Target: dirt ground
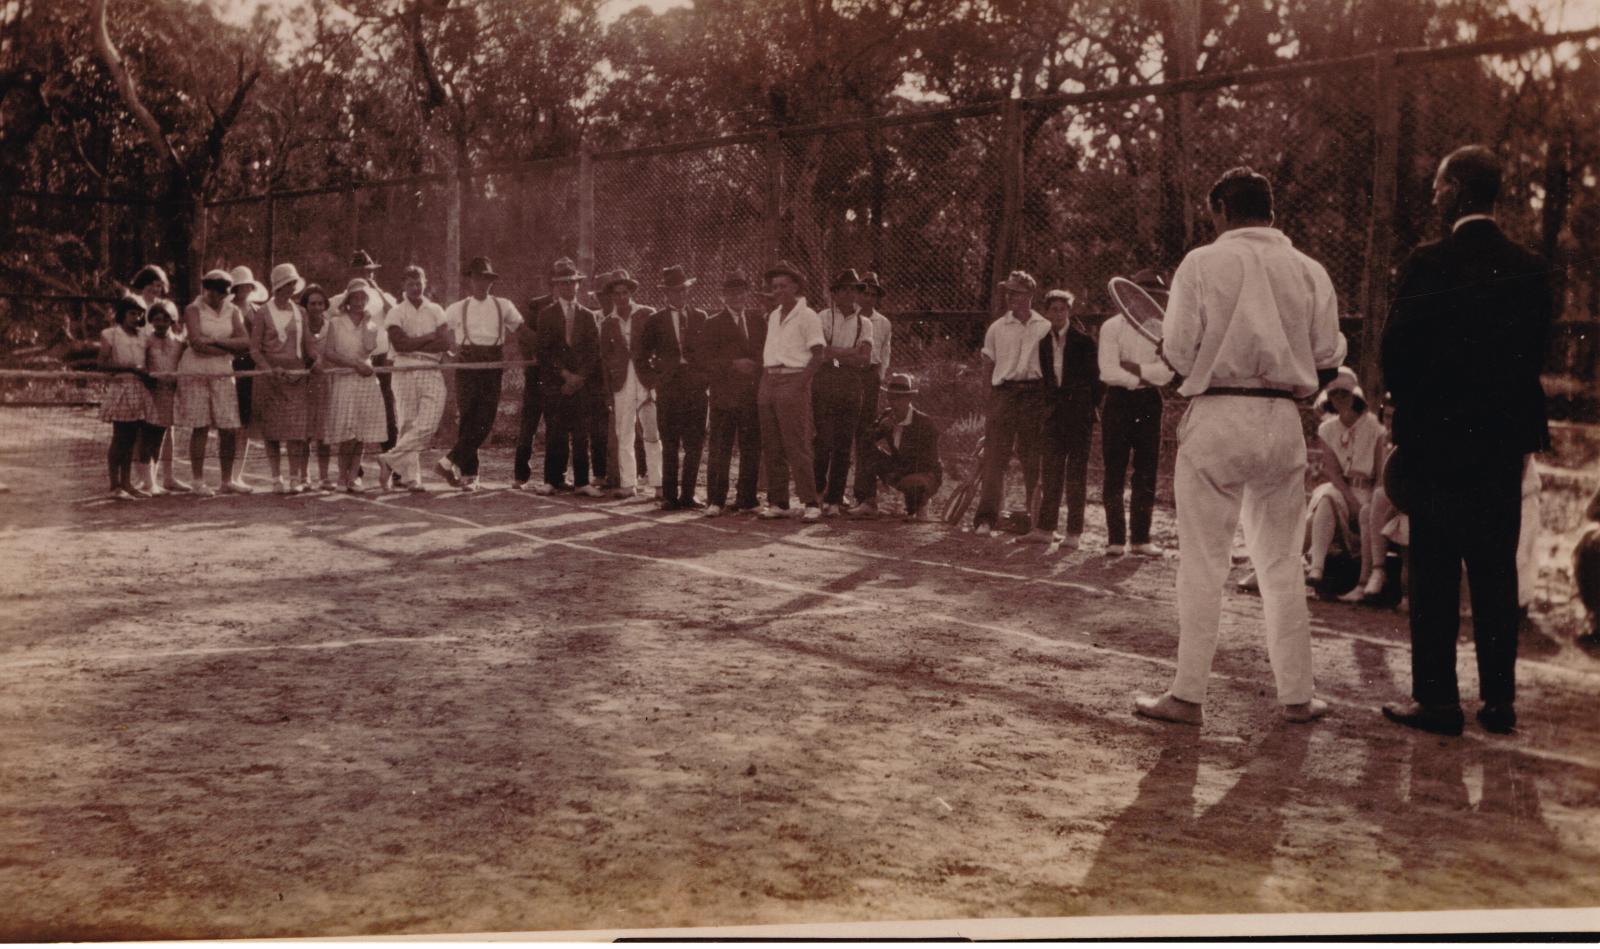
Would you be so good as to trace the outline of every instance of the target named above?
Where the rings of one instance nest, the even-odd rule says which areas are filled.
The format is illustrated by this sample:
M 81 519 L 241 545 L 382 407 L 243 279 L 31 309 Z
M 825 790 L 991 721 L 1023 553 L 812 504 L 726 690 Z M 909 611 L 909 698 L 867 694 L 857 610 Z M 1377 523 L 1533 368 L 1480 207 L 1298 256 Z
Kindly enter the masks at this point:
M 925 523 L 708 521 L 626 502 L 536 497 L 506 490 L 414 496 L 96 500 L 99 481 L 7 467 L 0 523 L 0 937 L 15 939 L 292 936 L 810 923 L 934 918 L 1564 907 L 1600 905 L 1600 661 L 1570 643 L 1577 621 L 1559 565 L 1567 535 L 1547 535 L 1541 618 L 1551 635 L 1524 647 L 1517 736 L 1439 739 L 1386 725 L 1376 708 L 1410 686 L 1404 616 L 1332 603 L 1313 605 L 1318 686 L 1336 713 L 1315 727 L 1281 725 L 1258 627 L 1259 600 L 1229 595 L 1205 727 L 1198 732 L 1134 718 L 1129 696 L 1167 684 L 1176 647 L 1173 558 L 1104 560 L 1098 507 L 1083 551 L 1058 556 Z M 1462 645 L 1463 695 L 1476 696 L 1470 645 Z M 1171 511 L 1161 510 L 1156 539 L 1175 545 Z M 504 478 L 509 459 L 493 457 L 485 475 Z M 1571 510 L 1557 506 L 1546 521 L 1571 527 Z

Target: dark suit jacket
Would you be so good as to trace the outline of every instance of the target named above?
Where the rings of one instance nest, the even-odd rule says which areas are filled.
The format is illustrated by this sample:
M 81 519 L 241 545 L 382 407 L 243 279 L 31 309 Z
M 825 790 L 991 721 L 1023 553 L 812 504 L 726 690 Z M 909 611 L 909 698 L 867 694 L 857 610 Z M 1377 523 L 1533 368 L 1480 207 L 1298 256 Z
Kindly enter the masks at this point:
M 740 332 L 731 310 L 723 309 L 706 322 L 707 354 L 705 365 L 709 378 L 711 404 L 716 408 L 730 409 L 754 400 L 759 383 L 764 345 L 767 329 L 765 314 L 755 310 L 743 311 L 749 339 Z M 756 373 L 747 376 L 732 369 L 732 361 L 741 358 L 752 359 L 756 365 Z
M 704 391 L 707 384 L 705 361 L 707 357 L 705 329 L 706 313 L 690 306 L 683 310 L 684 318 L 683 339 L 681 349 L 672 325 L 670 310 L 659 310 L 649 316 L 643 336 L 638 370 L 645 385 L 653 389 Z
M 1093 338 L 1071 328 L 1069 323 L 1063 355 L 1064 385 L 1058 386 L 1055 377 L 1053 337 L 1048 335 L 1039 343 L 1039 361 L 1045 388 L 1046 422 L 1057 427 L 1092 419 L 1094 410 L 1102 398 L 1105 386 L 1100 380 L 1098 364 L 1098 344 Z
M 928 416 L 912 406 L 912 421 L 903 432 L 900 446 L 895 450 L 892 440 L 893 429 L 899 418 L 891 407 L 880 414 L 874 430 L 874 444 L 881 441 L 890 447 L 885 473 L 893 477 L 934 472 L 943 473 L 938 451 L 939 431 Z
M 537 362 L 538 343 L 536 330 L 537 316 L 542 309 L 555 298 L 551 295 L 548 294 L 530 299 L 527 309 L 529 316 L 517 329 L 514 334 L 520 356 L 525 361 Z M 538 367 L 528 367 L 533 371 Z
M 648 307 L 636 303 L 630 305 L 630 331 L 626 340 L 623 336 L 621 319 L 615 316 L 605 316 L 600 333 L 600 358 L 609 392 L 619 392 L 626 382 L 628 363 L 634 361 L 636 368 L 641 360 L 644 331 L 651 313 Z
M 575 302 L 571 344 L 566 341 L 564 315 L 558 299 L 553 299 L 535 315 L 535 337 L 541 384 L 546 392 L 559 395 L 564 381 L 560 371 L 564 369 L 584 377 L 586 387 L 599 382 L 599 343 L 594 311 Z
M 1544 450 L 1549 443 L 1545 398 L 1540 381 L 1554 310 L 1550 266 L 1543 259 L 1508 240 L 1492 220 L 1466 222 L 1446 239 L 1417 247 L 1403 263 L 1381 345 L 1384 382 L 1394 399 L 1393 437 L 1414 473 L 1456 480 L 1490 457 L 1520 455 Z

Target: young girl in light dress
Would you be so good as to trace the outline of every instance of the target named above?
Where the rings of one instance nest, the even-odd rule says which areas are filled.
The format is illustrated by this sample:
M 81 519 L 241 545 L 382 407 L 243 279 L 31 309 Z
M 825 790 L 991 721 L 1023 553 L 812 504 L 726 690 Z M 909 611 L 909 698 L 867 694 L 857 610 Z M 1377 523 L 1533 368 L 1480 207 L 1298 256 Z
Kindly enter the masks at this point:
M 113 375 L 110 388 L 101 407 L 100 418 L 112 424 L 112 437 L 107 456 L 111 498 L 126 501 L 150 496 L 132 483 L 132 466 L 142 425 L 150 410 L 150 398 L 147 387 L 145 336 L 141 332 L 145 310 L 140 302 L 132 298 L 123 298 L 114 305 L 113 324 L 100 333 L 97 366 Z
M 381 443 L 386 437 L 386 420 L 381 392 L 370 357 L 376 349 L 378 327 L 367 318 L 366 303 L 370 285 L 364 280 L 356 277 L 347 286 L 339 313 L 329 320 L 319 359 L 319 367 L 328 377 L 323 418 L 323 437 L 328 444 L 338 446 L 339 485 L 345 492 L 358 493 L 364 490 L 356 485 L 356 477 L 366 443 Z
M 173 331 L 177 316 L 176 306 L 167 300 L 156 300 L 147 311 L 146 359 L 145 368 L 151 374 L 149 411 L 144 420 L 139 439 L 140 462 L 153 476 L 157 461 L 166 445 L 167 455 L 163 463 L 170 475 L 170 443 L 169 432 L 173 424 L 177 387 L 177 380 L 169 374 L 176 372 L 185 345 Z M 173 489 L 166 488 L 152 476 L 147 489 L 151 494 L 164 494 Z M 180 491 L 189 491 L 189 485 L 181 483 Z
M 143 333 L 148 338 L 154 336 L 154 314 L 159 305 L 164 304 L 171 316 L 166 336 L 176 344 L 180 353 L 184 338 L 176 307 L 168 298 L 170 291 L 170 281 L 164 269 L 157 265 L 147 264 L 138 271 L 129 283 L 134 296 L 146 306 L 147 318 Z M 153 459 L 143 459 L 145 454 L 142 437 L 140 451 L 141 463 L 135 472 L 137 481 L 143 477 L 143 489 L 154 496 L 171 492 L 185 493 L 191 490 L 191 486 L 175 475 L 169 411 L 166 431 Z M 175 381 L 168 379 L 168 395 L 175 395 Z M 153 395 L 159 395 L 162 390 L 158 385 L 153 391 Z
M 328 377 L 317 371 L 313 371 L 309 377 L 307 395 L 307 420 L 308 454 L 314 451 L 318 476 L 318 489 L 326 493 L 337 489 L 330 477 L 331 447 L 324 437 L 324 422 Z M 298 301 L 305 317 L 305 364 L 308 369 L 316 370 L 319 364 L 322 346 L 326 338 L 329 318 L 330 297 L 319 285 L 311 284 L 302 291 Z M 301 482 L 303 491 L 310 489 L 308 461 L 307 479 Z

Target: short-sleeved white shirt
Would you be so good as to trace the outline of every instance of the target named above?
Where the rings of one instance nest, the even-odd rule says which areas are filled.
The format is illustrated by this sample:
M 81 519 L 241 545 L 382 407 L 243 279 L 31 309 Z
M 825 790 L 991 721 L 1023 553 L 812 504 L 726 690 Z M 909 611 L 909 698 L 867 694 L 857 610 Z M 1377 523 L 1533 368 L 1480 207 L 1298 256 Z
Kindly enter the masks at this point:
M 820 318 L 807 304 L 804 298 L 798 298 L 792 310 L 786 315 L 777 307 L 768 316 L 768 330 L 763 351 L 763 367 L 803 369 L 811 364 L 813 347 L 826 345 Z
M 888 318 L 874 309 L 867 314 L 873 327 L 872 344 L 872 364 L 882 378 L 887 371 L 891 356 L 892 324 Z
M 445 310 L 446 320 L 454 332 L 458 346 L 472 345 L 485 346 L 499 345 L 524 322 L 523 316 L 509 300 L 490 295 L 481 300 L 470 296 L 452 304 Z
M 985 335 L 982 353 L 994 363 L 990 384 L 997 386 L 1007 382 L 1032 381 L 1043 378 L 1039 361 L 1039 344 L 1051 331 L 1051 323 L 1035 311 L 1030 311 L 1028 319 L 1024 323 L 1009 311 L 990 325 Z
M 420 306 L 413 305 L 408 298 L 402 298 L 400 302 L 389 310 L 383 322 L 385 330 L 381 335 L 387 339 L 387 327 L 397 327 L 408 336 L 414 337 L 432 334 L 439 326 L 448 323 L 444 310 L 435 302 L 424 299 Z M 409 352 L 396 352 L 396 363 L 416 365 L 438 363 L 442 357 L 437 353 L 413 351 Z

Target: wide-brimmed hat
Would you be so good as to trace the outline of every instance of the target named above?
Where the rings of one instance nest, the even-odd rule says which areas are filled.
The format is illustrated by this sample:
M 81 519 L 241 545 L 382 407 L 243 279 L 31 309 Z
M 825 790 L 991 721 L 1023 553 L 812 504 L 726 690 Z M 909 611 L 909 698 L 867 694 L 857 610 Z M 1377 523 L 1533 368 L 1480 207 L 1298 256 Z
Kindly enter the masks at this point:
M 786 261 L 780 260 L 765 271 L 764 278 L 768 280 L 779 275 L 788 276 L 803 286 L 805 281 L 804 275 L 794 266 Z
M 749 279 L 742 270 L 734 270 L 727 274 L 722 283 L 721 289 L 725 291 L 746 290 L 751 286 Z
M 162 267 L 152 264 L 146 264 L 136 273 L 130 282 L 130 286 L 137 287 L 153 282 L 158 282 L 170 292 L 171 284 L 170 279 Z
M 1037 281 L 1027 272 L 1020 270 L 1015 270 L 1010 272 L 1006 280 L 1000 284 L 1000 289 L 1012 292 L 1027 293 L 1034 293 L 1037 289 Z
M 1044 296 L 1043 301 L 1046 306 L 1051 302 L 1055 300 L 1062 300 L 1070 305 L 1074 302 L 1074 298 L 1070 292 L 1064 289 L 1057 288 L 1049 290 Z
M 351 296 L 357 293 L 368 295 L 372 289 L 372 285 L 366 280 L 362 278 L 353 278 L 347 284 L 345 288 L 344 293 L 346 300 Z
M 381 265 L 376 262 L 365 249 L 359 249 L 354 252 L 349 268 L 354 269 L 373 270 L 381 269 Z
M 598 292 L 609 292 L 611 288 L 619 284 L 626 285 L 630 292 L 638 289 L 639 283 L 626 269 L 620 268 L 601 276 L 596 280 Z
M 914 377 L 907 373 L 891 373 L 884 391 L 891 395 L 901 394 L 906 395 L 915 395 L 919 391 Z
M 286 284 L 294 284 L 294 289 L 290 292 L 297 295 L 304 287 L 306 282 L 298 273 L 292 262 L 275 265 L 271 272 L 269 282 L 273 295 Z
M 201 281 L 202 285 L 215 282 L 227 284 L 230 291 L 233 284 L 233 277 L 228 271 L 220 269 L 214 269 L 205 273 Z
M 688 277 L 684 268 L 678 264 L 664 268 L 661 272 L 661 282 L 658 288 L 665 289 L 677 288 L 686 289 L 691 287 L 697 282 L 697 278 Z
M 885 290 L 876 272 L 872 271 L 867 271 L 861 278 L 862 289 L 875 295 L 880 298 L 885 294 Z
M 848 268 L 835 275 L 829 286 L 830 291 L 837 291 L 842 287 L 848 286 L 858 289 L 862 288 L 863 281 L 859 273 L 853 268 Z
M 468 278 L 475 277 L 483 277 L 491 280 L 497 279 L 499 275 L 495 272 L 489 259 L 483 256 L 473 257 L 463 272 L 463 276 Z
M 553 262 L 549 276 L 549 282 L 580 281 L 586 277 L 580 271 L 574 261 L 567 257 L 562 257 Z
M 254 279 L 251 269 L 247 266 L 241 265 L 233 268 L 229 275 L 232 285 L 232 290 L 237 291 L 241 286 L 249 285 L 254 288 L 247 298 L 247 302 L 252 303 L 264 302 L 268 296 L 267 289 Z
M 1320 411 L 1330 411 L 1331 394 L 1336 391 L 1344 391 L 1349 392 L 1362 409 L 1368 404 L 1356 373 L 1350 367 L 1340 366 L 1333 380 L 1328 383 L 1318 395 L 1312 407 Z

